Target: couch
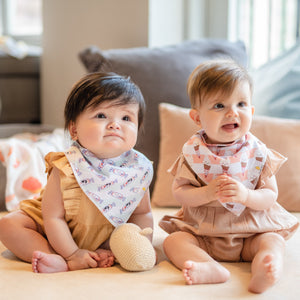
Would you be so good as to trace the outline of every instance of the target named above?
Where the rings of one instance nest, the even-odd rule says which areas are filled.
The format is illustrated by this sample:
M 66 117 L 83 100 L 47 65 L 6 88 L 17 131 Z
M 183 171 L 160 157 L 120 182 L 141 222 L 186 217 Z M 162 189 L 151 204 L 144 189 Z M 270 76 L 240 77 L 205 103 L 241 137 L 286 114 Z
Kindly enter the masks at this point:
M 139 136 L 139 141 L 136 148 L 144 153 L 154 162 L 155 176 L 151 188 L 151 195 L 154 219 L 154 246 L 157 252 L 158 260 L 156 265 L 152 270 L 144 272 L 126 272 L 118 265 L 105 269 L 93 269 L 53 274 L 36 274 L 31 271 L 31 265 L 20 261 L 0 243 L 0 299 L 155 299 L 299 299 L 300 293 L 297 285 L 300 281 L 300 230 L 287 242 L 284 273 L 280 281 L 271 289 L 260 295 L 251 294 L 246 290 L 250 279 L 250 263 L 222 263 L 231 273 L 230 281 L 222 284 L 186 286 L 180 271 L 170 263 L 163 252 L 162 243 L 167 234 L 157 226 L 162 215 L 175 213 L 180 205 L 173 198 L 170 190 L 172 178 L 166 171 L 177 156 L 183 143 L 196 129 L 188 115 L 189 103 L 185 88 L 188 75 L 201 61 L 218 57 L 231 57 L 247 67 L 247 54 L 242 42 L 233 43 L 223 40 L 202 39 L 195 41 L 190 41 L 177 45 L 153 49 L 145 48 L 102 50 L 95 46 L 88 46 L 79 53 L 79 58 L 88 72 L 107 70 L 130 76 L 140 87 L 145 97 L 147 108 L 145 125 Z M 280 170 L 277 177 L 279 189 L 279 202 L 300 220 L 300 157 L 297 153 L 300 143 L 300 120 L 261 115 L 255 115 L 251 131 L 270 147 L 288 157 L 288 161 Z M 61 132 L 53 131 L 53 126 L 41 125 L 8 124 L 0 126 L 0 160 L 4 163 L 0 167 L 0 198 L 1 216 L 7 213 L 7 209 L 11 210 L 24 195 L 22 193 L 12 201 L 7 188 L 13 188 L 9 173 L 12 167 L 11 156 L 6 151 L 18 143 L 26 143 L 32 153 L 37 149 L 47 152 L 50 139 L 52 149 L 63 147 Z M 20 185 L 21 181 L 13 178 L 14 185 Z M 34 155 L 33 159 L 42 159 L 42 155 Z M 254 78 L 263 78 L 261 74 L 254 74 Z M 26 165 L 31 172 L 32 163 Z M 29 137 L 23 132 L 32 132 Z M 25 192 L 38 192 L 32 190 Z

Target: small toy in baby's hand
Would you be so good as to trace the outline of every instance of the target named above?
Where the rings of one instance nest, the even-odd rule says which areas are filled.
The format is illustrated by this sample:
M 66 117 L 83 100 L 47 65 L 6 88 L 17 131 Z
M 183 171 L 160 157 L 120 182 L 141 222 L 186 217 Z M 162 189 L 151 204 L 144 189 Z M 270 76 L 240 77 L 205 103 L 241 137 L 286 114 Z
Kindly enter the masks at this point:
M 144 271 L 152 269 L 155 264 L 156 260 L 156 254 L 154 249 L 150 241 L 146 236 L 152 233 L 152 228 L 146 228 L 142 230 L 140 227 L 135 224 L 131 223 L 127 223 L 115 228 L 110 238 L 110 247 L 116 259 L 125 270 L 130 271 Z

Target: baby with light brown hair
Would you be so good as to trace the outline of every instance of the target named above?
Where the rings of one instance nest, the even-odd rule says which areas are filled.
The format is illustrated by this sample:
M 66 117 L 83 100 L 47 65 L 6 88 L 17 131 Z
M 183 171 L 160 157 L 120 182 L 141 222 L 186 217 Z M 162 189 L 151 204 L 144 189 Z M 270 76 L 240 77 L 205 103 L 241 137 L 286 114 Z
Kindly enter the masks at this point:
M 285 242 L 295 231 L 299 225 L 297 219 L 277 203 L 278 190 L 275 175 L 286 159 L 276 151 L 268 149 L 264 144 L 249 132 L 254 111 L 251 101 L 252 93 L 252 81 L 246 70 L 231 60 L 217 60 L 202 63 L 190 75 L 187 88 L 191 103 L 190 117 L 199 127 L 199 131 L 187 140 L 183 146 L 182 152 L 169 171 L 174 175 L 172 189 L 174 197 L 182 206 L 175 216 L 166 216 L 160 221 L 160 225 L 169 235 L 164 242 L 165 253 L 174 265 L 183 271 L 183 275 L 187 284 L 216 283 L 227 282 L 231 273 L 219 262 L 226 261 L 252 261 L 252 275 L 248 290 L 255 293 L 262 293 L 277 282 L 282 272 Z

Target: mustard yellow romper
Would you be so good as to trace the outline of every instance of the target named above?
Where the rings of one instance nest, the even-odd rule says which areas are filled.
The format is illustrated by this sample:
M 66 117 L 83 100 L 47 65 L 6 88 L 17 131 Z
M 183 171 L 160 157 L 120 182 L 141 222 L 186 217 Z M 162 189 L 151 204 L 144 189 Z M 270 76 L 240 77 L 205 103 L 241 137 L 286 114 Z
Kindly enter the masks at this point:
M 60 171 L 60 180 L 61 190 L 63 198 L 65 211 L 65 218 L 73 238 L 79 248 L 94 251 L 99 248 L 101 244 L 109 238 L 114 228 L 112 224 L 107 220 L 99 210 L 84 193 L 77 182 L 72 169 L 64 153 L 62 152 L 51 152 L 45 157 L 46 165 L 46 171 L 49 176 L 54 166 Z M 38 199 L 33 199 L 25 200 L 20 203 L 20 209 L 27 213 L 38 224 L 44 229 L 42 214 L 41 209 L 41 204 L 43 196 L 43 191 Z

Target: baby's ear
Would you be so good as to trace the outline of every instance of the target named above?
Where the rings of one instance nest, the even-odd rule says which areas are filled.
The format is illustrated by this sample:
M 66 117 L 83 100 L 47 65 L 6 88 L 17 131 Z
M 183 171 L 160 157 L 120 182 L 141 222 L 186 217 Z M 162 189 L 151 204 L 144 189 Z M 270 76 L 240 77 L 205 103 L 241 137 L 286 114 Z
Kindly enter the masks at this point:
M 193 120 L 196 125 L 201 126 L 200 118 L 198 110 L 194 109 L 191 109 L 189 113 L 190 118 Z
M 70 122 L 69 126 L 68 130 L 69 128 L 70 137 L 71 135 L 72 140 L 76 141 L 77 139 L 77 130 L 75 122 Z

